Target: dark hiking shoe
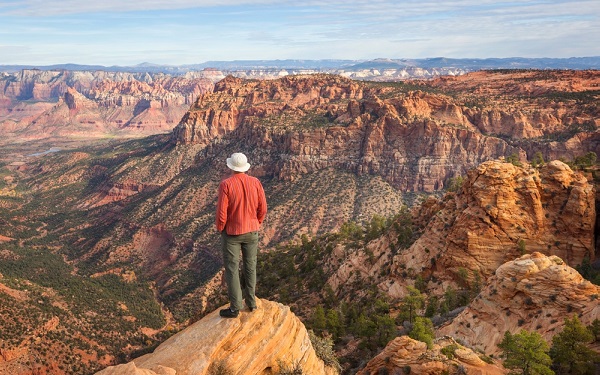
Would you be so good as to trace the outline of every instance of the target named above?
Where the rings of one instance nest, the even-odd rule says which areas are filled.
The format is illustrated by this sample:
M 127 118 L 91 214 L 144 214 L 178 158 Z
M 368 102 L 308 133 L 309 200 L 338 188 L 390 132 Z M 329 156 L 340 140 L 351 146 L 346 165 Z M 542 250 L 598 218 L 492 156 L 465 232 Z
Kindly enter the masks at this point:
M 224 309 L 220 310 L 220 316 L 226 318 L 234 318 L 238 316 L 239 314 L 239 310 L 233 310 L 230 308 L 226 308 L 228 309 Z
M 255 306 L 253 307 L 248 307 L 249 311 L 252 312 L 258 308 Z

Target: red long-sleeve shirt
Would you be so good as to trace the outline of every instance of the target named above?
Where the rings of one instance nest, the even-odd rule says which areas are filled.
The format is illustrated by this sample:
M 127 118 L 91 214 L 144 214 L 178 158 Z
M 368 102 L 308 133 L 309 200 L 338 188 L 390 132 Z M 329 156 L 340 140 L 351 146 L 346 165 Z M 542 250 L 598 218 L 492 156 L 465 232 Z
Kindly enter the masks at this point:
M 265 194 L 262 185 L 258 179 L 243 173 L 237 173 L 219 183 L 218 198 L 216 217 L 216 228 L 220 232 L 225 228 L 228 235 L 238 235 L 258 230 L 266 215 L 267 211 L 267 206 Z

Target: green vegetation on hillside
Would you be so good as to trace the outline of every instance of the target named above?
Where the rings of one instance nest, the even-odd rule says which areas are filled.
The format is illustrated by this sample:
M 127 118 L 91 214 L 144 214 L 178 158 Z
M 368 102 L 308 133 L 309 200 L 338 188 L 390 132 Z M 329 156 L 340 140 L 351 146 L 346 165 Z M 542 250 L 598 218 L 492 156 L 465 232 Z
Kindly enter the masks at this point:
M 394 97 L 400 94 L 418 91 L 430 93 L 435 94 L 447 94 L 444 90 L 422 83 L 418 81 L 396 81 L 394 82 L 367 82 L 366 84 L 371 87 L 383 89 L 390 89 L 390 91 L 380 94 L 381 98 L 389 98 Z
M 407 210 L 403 210 L 393 218 L 385 218 L 375 215 L 363 224 L 350 221 L 343 224 L 339 231 L 311 239 L 304 235 L 299 243 L 259 255 L 257 295 L 289 305 L 292 309 L 318 337 L 330 337 L 338 349 L 351 341 L 358 340 L 358 353 L 340 359 L 346 366 L 354 367 L 364 358 L 371 356 L 400 334 L 408 334 L 430 344 L 434 337 L 430 318 L 448 313 L 458 307 L 466 305 L 478 292 L 481 287 L 481 281 L 477 274 L 471 275 L 465 268 L 462 282 L 456 288 L 448 287 L 443 296 L 437 297 L 427 295 L 427 280 L 410 270 L 403 270 L 402 278 L 414 280 L 415 287 L 408 287 L 410 293 L 402 299 L 393 299 L 379 290 L 377 279 L 391 273 L 391 262 L 385 261 L 380 268 L 378 277 L 363 275 L 357 270 L 352 272 L 339 288 L 344 292 L 334 292 L 327 282 L 339 266 L 339 262 L 353 255 L 363 256 L 367 263 L 381 262 L 367 245 L 372 241 L 385 237 L 391 241 L 392 254 L 406 250 L 418 236 L 420 229 L 415 227 Z
M 593 283 L 600 286 L 600 269 L 595 268 L 591 265 L 589 257 L 584 257 L 584 258 L 581 264 L 575 267 L 577 271 L 581 274 L 581 276 Z
M 86 374 L 99 370 L 97 361 L 106 354 L 117 355 L 124 361 L 128 345 L 141 347 L 153 344 L 154 340 L 140 333 L 140 327 L 161 328 L 165 323 L 165 319 L 148 283 L 139 281 L 126 281 L 113 273 L 91 278 L 77 275 L 72 267 L 65 262 L 61 256 L 53 253 L 49 248 L 43 247 L 36 248 L 22 247 L 15 244 L 3 244 L 0 253 L 0 283 L 22 294 L 25 299 L 21 301 L 1 292 L 0 315 L 0 347 L 8 349 L 27 343 L 33 353 L 39 353 L 39 363 L 28 364 L 33 367 L 45 365 L 45 354 L 50 351 L 66 372 Z M 74 355 L 73 348 L 83 351 L 90 358 L 83 361 L 81 356 Z M 53 319 L 57 319 L 54 326 L 47 328 Z
M 539 333 L 523 330 L 515 334 L 505 332 L 503 340 L 497 345 L 502 351 L 502 355 L 505 360 L 503 364 L 505 368 L 511 369 L 510 374 L 536 375 L 567 374 L 592 375 L 596 373 L 596 364 L 600 359 L 600 355 L 589 348 L 589 344 L 600 340 L 600 320 L 596 319 L 592 324 L 587 327 L 580 322 L 577 316 L 573 314 L 572 318 L 565 318 L 563 330 L 553 336 L 551 348 Z
M 577 123 L 571 124 L 567 126 L 562 130 L 550 133 L 548 133 L 538 139 L 541 142 L 564 142 L 572 138 L 577 134 L 584 132 L 592 132 L 596 131 L 596 126 L 590 122 L 584 123 Z
M 512 370 L 509 374 L 538 375 L 551 375 L 555 373 L 550 369 L 552 361 L 548 354 L 549 350 L 549 346 L 539 333 L 535 332 L 529 332 L 525 330 L 521 330 L 520 332 L 514 335 L 507 331 L 505 332 L 503 340 L 498 346 L 503 352 L 502 354 L 505 359 L 504 363 L 504 367 Z
M 597 337 L 594 331 L 594 326 L 587 327 L 583 325 L 577 316 L 573 314 L 572 318 L 565 318 L 565 322 L 563 330 L 555 335 L 552 340 L 552 344 L 549 354 L 552 359 L 555 370 L 560 374 L 569 374 L 592 375 L 596 373 L 596 369 L 595 362 L 600 362 L 600 355 L 588 347 L 590 343 L 595 341 Z
M 540 97 L 562 102 L 575 101 L 584 104 L 597 103 L 600 97 L 600 90 L 589 90 L 585 91 L 554 91 L 542 94 Z

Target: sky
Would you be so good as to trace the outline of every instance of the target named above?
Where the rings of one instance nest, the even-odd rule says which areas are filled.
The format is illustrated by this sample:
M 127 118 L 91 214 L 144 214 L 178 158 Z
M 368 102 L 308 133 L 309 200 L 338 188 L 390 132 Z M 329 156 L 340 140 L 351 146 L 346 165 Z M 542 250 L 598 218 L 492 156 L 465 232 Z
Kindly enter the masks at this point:
M 148 63 L 175 65 L 195 64 L 210 61 L 298 59 L 306 60 L 337 59 L 359 60 L 444 57 L 455 58 L 526 57 L 552 57 L 556 58 L 600 56 L 600 0 L 530 0 L 516 1 L 458 0 L 308 0 L 84 0 L 0 0 L 0 65 L 45 65 L 71 63 L 109 66 Z

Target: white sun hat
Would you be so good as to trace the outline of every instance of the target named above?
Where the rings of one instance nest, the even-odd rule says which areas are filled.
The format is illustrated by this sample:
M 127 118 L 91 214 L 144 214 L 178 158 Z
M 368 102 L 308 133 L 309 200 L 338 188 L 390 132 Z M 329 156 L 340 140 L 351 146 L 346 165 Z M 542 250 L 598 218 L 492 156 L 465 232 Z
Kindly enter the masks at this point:
M 239 172 L 245 172 L 250 168 L 250 164 L 247 161 L 247 157 L 242 153 L 233 153 L 230 158 L 227 158 L 226 161 L 227 165 L 231 170 Z

